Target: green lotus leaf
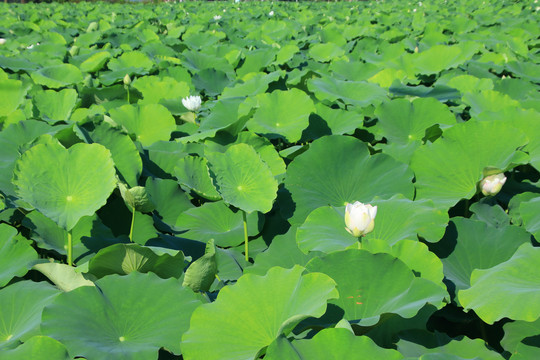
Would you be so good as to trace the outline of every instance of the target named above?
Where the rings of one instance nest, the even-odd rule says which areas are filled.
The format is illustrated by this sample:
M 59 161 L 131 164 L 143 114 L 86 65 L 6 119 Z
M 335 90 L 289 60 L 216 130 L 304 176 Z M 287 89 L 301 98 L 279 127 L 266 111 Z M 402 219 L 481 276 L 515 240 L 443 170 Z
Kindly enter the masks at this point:
M 478 92 L 468 93 L 464 94 L 462 99 L 464 103 L 470 106 L 470 113 L 473 117 L 485 111 L 497 112 L 502 111 L 508 108 L 516 108 L 520 107 L 520 103 L 509 96 L 494 90 L 484 90 Z
M 334 109 L 324 105 L 321 103 L 317 103 L 315 113 L 322 118 L 330 129 L 333 135 L 352 134 L 358 128 L 362 127 L 364 119 L 361 114 L 353 111 L 348 111 L 341 109 Z
M 156 211 L 162 222 L 171 227 L 175 224 L 176 220 L 181 213 L 193 207 L 187 195 L 181 190 L 176 181 L 156 178 L 148 178 L 146 182 L 146 189 L 156 207 Z
M 540 67 L 536 63 L 520 61 L 511 61 L 506 64 L 506 66 L 509 70 L 515 74 L 521 77 L 529 80 L 533 82 L 537 82 L 540 81 Z
M 146 105 L 126 105 L 116 108 L 110 110 L 110 114 L 113 121 L 126 128 L 127 132 L 134 135 L 136 140 L 146 147 L 160 140 L 169 141 L 172 132 L 176 129 L 176 123 L 170 112 L 164 106 L 157 104 L 148 104 Z
M 186 156 L 178 160 L 174 173 L 180 185 L 192 190 L 196 193 L 204 198 L 211 200 L 220 200 L 221 196 L 213 185 L 212 180 L 208 171 L 208 162 L 205 158 L 196 156 Z
M 110 150 L 113 160 L 118 172 L 123 180 L 130 186 L 136 186 L 139 178 L 142 172 L 142 161 L 139 153 L 133 141 L 126 135 L 120 131 L 111 127 L 108 123 L 103 122 L 95 128 L 95 130 L 90 134 L 92 140 L 104 146 Z
M 277 195 L 277 189 L 278 185 L 267 165 L 262 161 L 260 157 L 252 146 L 245 144 L 231 145 L 225 153 L 219 153 L 215 152 L 207 155 L 211 172 L 215 175 L 214 184 L 225 202 L 241 209 L 248 213 L 255 211 L 259 211 L 265 213 L 271 210 L 273 202 Z
M 467 93 L 478 91 L 487 90 L 492 90 L 494 85 L 492 80 L 488 78 L 479 78 L 468 74 L 466 75 L 461 75 L 453 77 L 446 84 L 459 90 L 462 94 Z
M 166 77 L 160 78 L 156 76 L 147 76 L 139 78 L 133 82 L 132 86 L 141 92 L 143 96 L 143 99 L 139 101 L 139 104 L 147 104 L 158 103 L 163 99 L 174 99 L 174 101 L 178 102 L 178 107 L 181 103 L 181 99 L 189 95 L 190 91 L 188 84 L 184 82 L 180 82 L 170 77 Z
M 261 134 L 266 137 L 271 138 L 283 138 L 288 142 L 293 143 L 300 140 L 303 130 L 308 127 L 310 114 L 315 111 L 314 103 L 309 96 L 300 90 L 294 88 L 287 91 L 277 90 L 271 93 L 265 93 L 257 96 L 259 106 L 252 118 L 247 124 L 250 131 Z
M 470 339 L 464 336 L 460 336 L 454 339 L 450 338 L 445 334 L 428 332 L 424 330 L 404 334 L 397 344 L 397 350 L 409 359 L 414 358 L 421 360 L 453 360 L 474 359 L 497 360 L 504 360 L 503 356 L 495 351 L 489 350 L 486 346 L 484 339 Z
M 377 105 L 383 102 L 387 97 L 387 91 L 377 85 L 362 81 L 347 81 L 339 80 L 328 77 L 312 79 L 307 81 L 308 88 L 319 100 L 324 101 L 334 102 L 338 99 L 342 100 L 345 104 L 363 107 L 370 105 Z
M 17 236 L 17 229 L 6 224 L 0 222 L 0 287 L 4 286 L 11 281 L 11 279 L 17 276 L 22 278 L 31 267 L 34 261 L 38 259 L 38 255 L 33 248 L 31 243 L 22 236 Z
M 486 197 L 475 203 L 470 206 L 469 209 L 474 214 L 471 216 L 471 220 L 478 220 L 484 222 L 490 226 L 498 228 L 503 228 L 508 225 L 510 225 L 511 219 L 508 213 L 500 206 L 492 203 L 493 199 L 488 197 Z
M 111 58 L 111 54 L 107 51 L 101 51 L 93 54 L 83 61 L 79 66 L 80 70 L 86 72 L 90 72 L 90 73 L 98 71 L 102 69 L 107 61 Z
M 284 359 L 293 360 L 311 359 L 309 360 L 344 359 L 350 358 L 355 359 L 393 359 L 398 360 L 404 357 L 394 349 L 384 349 L 378 346 L 373 340 L 366 336 L 355 336 L 353 332 L 347 329 L 339 328 L 328 328 L 320 331 L 311 339 L 307 340 L 296 340 L 291 343 L 285 337 L 280 337 L 271 344 L 268 349 L 265 358 L 272 360 Z
M 8 57 L 0 56 L 0 67 L 3 69 L 8 69 L 12 70 L 16 72 L 21 70 L 28 71 L 34 71 L 40 68 L 39 64 L 19 57 Z
M 444 299 L 448 294 L 441 286 L 421 277 L 415 277 L 414 273 L 401 261 L 388 254 L 373 254 L 365 250 L 350 249 L 345 251 L 334 252 L 323 257 L 317 257 L 311 260 L 306 266 L 307 271 L 320 272 L 326 274 L 336 281 L 339 292 L 339 299 L 329 301 L 345 311 L 344 319 L 350 320 L 359 320 L 358 324 L 362 326 L 370 326 L 376 324 L 383 313 L 394 313 L 406 318 L 412 318 L 427 303 L 432 304 L 438 308 L 442 307 Z M 356 264 L 352 269 L 349 264 Z M 380 269 L 386 269 L 382 273 Z
M 143 273 L 152 272 L 163 278 L 178 278 L 183 274 L 184 262 L 184 254 L 180 251 L 146 247 L 136 244 L 115 244 L 101 250 L 90 260 L 88 268 L 89 273 L 99 278 L 112 274 L 126 275 L 136 271 Z
M 20 80 L 6 79 L 0 79 L 0 98 L 3 100 L 0 103 L 0 117 L 9 115 L 17 109 L 24 101 L 28 88 L 24 86 Z
M 540 317 L 540 290 L 538 286 L 540 278 L 535 265 L 540 261 L 540 249 L 533 247 L 529 242 L 520 246 L 514 255 L 507 261 L 486 270 L 474 270 L 471 277 L 471 285 L 469 289 L 459 291 L 458 298 L 466 311 L 472 309 L 482 320 L 490 324 L 504 317 L 515 320 L 534 321 Z
M 11 181 L 16 160 L 19 159 L 27 144 L 41 135 L 49 133 L 54 133 L 58 131 L 48 124 L 40 121 L 27 120 L 9 126 L 0 132 L 0 190 L 7 195 L 15 195 L 15 191 L 14 186 Z
M 144 169 L 156 177 L 171 179 L 173 178 L 172 174 L 174 174 L 174 169 L 179 159 L 187 155 L 188 155 L 186 145 L 178 142 L 170 141 L 158 141 L 147 147 L 145 153 L 147 156 L 143 159 L 145 163 L 144 165 Z
M 32 359 L 41 360 L 39 359 L 48 360 L 69 360 L 68 352 L 64 345 L 52 338 L 44 336 L 36 335 L 28 340 L 23 344 L 14 349 L 0 350 L 0 357 L 5 360 L 21 360 Z
M 519 205 L 519 209 L 524 226 L 526 230 L 534 235 L 536 239 L 540 239 L 540 197 L 536 197 L 532 199 L 524 202 Z
M 540 348 L 532 343 L 526 344 L 531 339 L 537 336 L 540 332 L 540 318 L 532 322 L 522 321 L 516 321 L 507 323 L 503 325 L 504 332 L 504 336 L 501 342 L 501 344 L 505 350 L 513 354 L 513 357 L 524 353 L 530 351 L 534 351 L 532 359 L 533 358 L 540 354 Z M 528 357 L 522 357 L 522 359 L 526 359 Z
M 254 73 L 248 74 L 242 78 L 240 80 L 238 83 L 231 87 L 226 87 L 223 92 L 219 98 L 222 99 L 234 97 L 245 97 L 254 96 L 258 94 L 263 93 L 267 90 L 268 86 L 271 82 L 276 81 L 280 76 L 280 72 L 276 71 L 268 74 L 264 73 Z
M 338 207 L 357 201 L 368 203 L 376 196 L 387 198 L 399 193 L 408 198 L 413 198 L 412 171 L 404 164 L 398 162 L 384 154 L 370 155 L 367 146 L 361 141 L 351 137 L 337 136 L 329 136 L 313 141 L 310 145 L 310 149 L 298 156 L 289 164 L 285 181 L 285 186 L 290 192 L 296 207 L 293 217 L 288 220 L 291 224 L 302 224 L 311 211 L 319 207 L 328 205 Z
M 72 229 L 82 217 L 94 214 L 99 208 L 103 206 L 116 185 L 114 165 L 109 150 L 98 144 L 77 144 L 67 149 L 58 144 L 39 144 L 25 152 L 16 165 L 13 182 L 20 197 L 68 231 Z
M 289 270 L 278 267 L 272 267 L 264 277 L 250 274 L 240 277 L 235 285 L 222 288 L 215 302 L 200 307 L 193 313 L 189 330 L 185 333 L 182 339 L 183 356 L 187 360 L 195 359 L 220 360 L 235 359 L 253 359 L 261 350 L 269 345 L 282 334 L 287 334 L 301 320 L 310 316 L 320 317 L 325 312 L 327 300 L 337 296 L 334 281 L 327 276 L 319 273 L 302 275 L 305 269 L 297 265 Z
M 530 235 L 520 227 L 510 225 L 498 227 L 491 226 L 483 222 L 457 217 L 453 218 L 446 236 L 438 245 L 445 249 L 450 248 L 452 252 L 446 257 L 442 259 L 445 276 L 455 284 L 457 290 L 469 288 L 471 275 L 475 269 L 488 269 L 510 259 L 521 245 L 530 241 Z
M 8 286 L 0 290 L 0 331 L 0 349 L 11 348 L 20 341 L 24 342 L 31 337 L 40 333 L 39 327 L 43 308 L 53 300 L 60 292 L 60 291 L 53 286 L 45 282 L 21 281 Z
M 250 73 L 262 71 L 271 63 L 273 62 L 277 53 L 277 49 L 270 47 L 255 49 L 249 51 L 245 51 L 245 60 L 241 67 L 236 70 L 237 76 L 240 77 Z
M 298 247 L 295 240 L 296 228 L 292 228 L 285 234 L 275 236 L 267 250 L 257 255 L 255 259 L 255 264 L 244 269 L 245 274 L 249 273 L 259 275 L 264 275 L 272 266 L 279 266 L 285 268 L 291 268 L 295 265 L 306 266 L 304 265 L 318 253 L 312 252 L 306 255 Z
M 142 69 L 144 74 L 145 73 L 151 70 L 153 66 L 153 62 L 149 59 L 147 55 L 142 52 L 138 51 L 132 51 L 128 52 L 125 52 L 117 58 L 111 59 L 108 64 L 108 68 L 113 71 L 118 72 L 125 71 L 125 73 L 130 72 L 125 70 L 136 68 Z
M 456 67 L 471 59 L 473 55 L 477 52 L 480 47 L 479 44 L 472 42 L 464 42 L 454 45 L 434 45 L 428 49 L 419 53 L 414 54 L 413 58 L 415 70 L 419 73 L 428 75 L 431 74 L 436 74 L 444 70 Z
M 33 269 L 42 273 L 62 291 L 67 292 L 82 286 L 94 286 L 93 282 L 85 278 L 80 269 L 68 265 L 57 263 L 50 262 L 46 263 L 42 263 L 34 265 Z
M 477 191 L 477 185 L 483 177 L 484 168 L 494 168 L 504 171 L 517 165 L 528 161 L 527 156 L 518 149 L 527 143 L 527 139 L 524 133 L 505 122 L 485 122 L 469 121 L 464 123 L 457 124 L 443 132 L 442 138 L 431 144 L 427 144 L 419 148 L 415 153 L 411 161 L 411 166 L 416 176 L 417 199 L 431 199 L 438 206 L 444 206 L 451 207 L 463 198 L 471 198 Z
M 204 69 L 195 74 L 192 79 L 193 84 L 198 92 L 204 92 L 208 96 L 215 96 L 221 94 L 224 88 L 230 85 L 231 81 L 225 72 L 219 70 L 213 69 Z
M 96 214 L 89 216 L 85 216 L 72 228 L 73 257 L 77 263 L 81 263 L 100 249 L 121 241 L 113 235 L 110 229 L 103 224 Z M 27 215 L 23 221 L 24 226 L 32 231 L 31 237 L 36 243 L 39 248 L 53 250 L 61 254 L 65 255 L 67 251 L 67 231 L 59 226 L 52 220 L 38 211 L 33 211 Z
M 213 203 L 206 203 L 199 207 L 189 209 L 180 214 L 175 225 L 175 230 L 182 231 L 181 237 L 204 242 L 214 239 L 217 246 L 224 247 L 236 246 L 241 244 L 244 240 L 243 215 L 239 212 L 234 212 L 230 209 L 221 201 Z M 251 236 L 258 234 L 259 230 L 257 213 L 253 212 L 247 216 L 248 228 L 248 235 Z
M 48 90 L 37 93 L 34 97 L 36 106 L 40 112 L 42 119 L 48 122 L 53 123 L 57 121 L 66 121 L 68 120 L 77 101 L 78 97 L 77 92 L 73 89 L 64 89 L 60 91 Z
M 345 55 L 345 51 L 339 46 L 333 43 L 327 43 L 321 44 L 322 43 L 313 45 L 309 49 L 309 55 L 315 60 L 321 62 L 328 62 L 332 60 L 337 59 Z
M 132 234 L 131 241 L 141 245 L 145 245 L 149 240 L 157 238 L 159 235 L 154 225 L 154 221 L 152 216 L 135 211 L 135 214 L 132 213 L 132 221 L 133 227 L 131 233 Z
M 61 64 L 42 68 L 41 69 L 30 73 L 32 80 L 37 84 L 46 86 L 49 88 L 56 89 L 82 82 L 83 78 L 81 71 L 76 66 L 69 64 Z
M 120 355 L 124 359 L 156 359 L 158 351 L 162 346 L 177 354 L 181 354 L 180 339 L 189 326 L 189 320 L 193 310 L 200 305 L 200 301 L 190 289 L 180 287 L 176 279 L 162 280 L 152 273 L 144 274 L 134 272 L 126 276 L 111 275 L 98 280 L 95 287 L 80 287 L 70 292 L 63 293 L 43 311 L 41 328 L 44 335 L 50 336 L 62 342 L 67 348 L 71 357 L 78 356 L 107 360 L 118 359 Z
M 195 292 L 205 292 L 209 291 L 210 287 L 216 278 L 218 268 L 216 256 L 216 250 L 213 239 L 211 239 L 206 243 L 205 253 L 203 256 L 192 262 L 186 271 L 182 285 L 190 288 Z
M 385 102 L 378 107 L 375 112 L 379 119 L 377 125 L 378 133 L 384 137 L 390 142 L 395 142 L 403 144 L 413 141 L 421 140 L 425 137 L 427 128 L 437 124 L 442 125 L 452 125 L 456 123 L 455 117 L 445 105 L 433 98 L 418 98 L 411 102 L 406 99 L 397 99 Z
M 280 65 L 284 64 L 291 60 L 294 55 L 299 52 L 299 48 L 297 45 L 293 44 L 288 44 L 281 47 L 276 55 L 276 58 L 273 64 Z
M 374 238 L 376 239 L 363 239 L 360 247 L 373 253 L 387 253 L 397 258 L 405 263 L 414 272 L 417 277 L 421 277 L 439 285 L 446 290 L 446 286 L 443 282 L 444 275 L 443 270 L 443 264 L 439 258 L 433 253 L 429 249 L 426 244 L 416 240 L 411 240 L 405 239 L 399 241 L 390 247 L 386 241 Z

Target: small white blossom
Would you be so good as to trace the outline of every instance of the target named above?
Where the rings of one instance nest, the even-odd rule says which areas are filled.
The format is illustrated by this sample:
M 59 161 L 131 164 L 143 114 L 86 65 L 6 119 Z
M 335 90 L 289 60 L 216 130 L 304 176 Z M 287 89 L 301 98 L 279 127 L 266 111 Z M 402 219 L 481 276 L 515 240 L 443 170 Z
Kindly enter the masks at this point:
M 2 38 L 0 38 L 0 45 L 2 45 L 6 43 L 6 39 Z
M 242 0 L 236 0 L 233 2 L 238 3 Z
M 355 237 L 359 237 L 364 235 L 370 232 L 374 229 L 374 220 L 376 216 L 377 212 L 377 206 L 373 206 L 369 204 L 364 204 L 357 201 L 352 204 L 348 203 L 346 205 L 345 214 L 345 218 L 346 230 Z
M 501 189 L 507 179 L 503 173 L 492 175 L 488 176 L 481 180 L 480 184 L 480 188 L 482 192 L 485 196 L 492 195 L 496 195 Z
M 216 21 L 218 21 L 222 18 L 221 15 L 216 15 L 212 18 Z
M 269 16 L 273 16 L 274 15 L 274 11 L 273 10 L 268 13 Z
M 413 12 L 416 12 L 418 10 L 415 8 L 414 7 Z
M 185 98 L 182 99 L 182 103 L 186 109 L 191 110 L 189 111 L 194 111 L 198 110 L 201 106 L 202 100 L 201 102 L 201 97 L 197 95 L 198 96 L 189 96 Z
M 420 2 L 419 1 L 418 6 L 422 7 L 420 6 L 423 6 L 423 4 L 424 3 Z

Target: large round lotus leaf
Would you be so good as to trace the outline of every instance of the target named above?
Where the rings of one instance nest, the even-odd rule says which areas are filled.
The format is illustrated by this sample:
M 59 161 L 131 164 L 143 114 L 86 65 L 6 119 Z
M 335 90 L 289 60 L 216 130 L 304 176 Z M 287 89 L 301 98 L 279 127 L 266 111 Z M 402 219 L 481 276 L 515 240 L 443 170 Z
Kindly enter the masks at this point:
M 489 90 L 493 90 L 493 81 L 488 78 L 480 78 L 470 75 L 466 74 L 453 77 L 447 82 L 447 85 L 453 87 L 457 89 L 462 93 L 469 93 L 474 91 Z
M 386 155 L 382 154 L 370 155 L 367 146 L 361 141 L 351 137 L 337 136 L 329 136 L 314 141 L 310 146 L 309 150 L 298 156 L 289 164 L 285 181 L 285 186 L 290 192 L 296 208 L 293 217 L 288 221 L 292 224 L 302 224 L 311 211 L 319 207 L 329 205 L 339 207 L 355 201 L 369 202 L 376 196 L 387 198 L 397 194 L 402 194 L 409 199 L 413 197 L 412 172 L 407 165 L 398 162 Z
M 148 178 L 145 186 L 156 208 L 157 213 L 161 220 L 170 227 L 174 225 L 180 213 L 193 207 L 185 192 L 181 190 L 176 181 L 156 178 Z
M 193 310 L 201 304 L 192 291 L 179 285 L 176 279 L 162 280 L 152 273 L 144 274 L 134 272 L 127 276 L 111 275 L 97 281 L 95 287 L 80 287 L 70 292 L 63 293 L 43 311 L 41 328 L 43 334 L 57 339 L 66 346 L 71 357 L 80 356 L 90 359 L 111 360 L 124 359 L 145 360 L 158 358 L 158 351 L 162 346 L 177 354 L 181 353 L 180 338 L 189 325 L 189 320 Z
M 75 263 L 82 263 L 90 257 L 100 249 L 121 241 L 113 235 L 110 229 L 103 224 L 96 214 L 82 217 L 72 229 L 73 256 Z M 36 241 L 38 247 L 44 249 L 53 250 L 61 254 L 67 254 L 67 238 L 68 234 L 66 230 L 58 226 L 55 222 L 38 211 L 33 211 L 27 215 L 23 221 L 24 226 L 32 231 L 31 239 Z
M 479 50 L 480 45 L 473 42 L 465 42 L 455 45 L 435 45 L 424 51 L 412 55 L 414 65 L 416 72 L 427 75 L 432 74 L 436 74 L 447 69 L 456 67 L 471 59 L 474 54 Z
M 502 360 L 505 358 L 496 351 L 489 350 L 484 339 L 470 339 L 464 336 L 460 336 L 453 339 L 442 333 L 436 332 L 434 333 L 423 330 L 404 334 L 400 334 L 401 339 L 397 342 L 397 350 L 409 359 L 416 358 L 420 360 L 458 360 L 471 359 L 494 360 Z
M 345 81 L 336 79 L 329 77 L 322 77 L 324 78 L 311 79 L 307 81 L 308 88 L 319 100 L 324 101 L 334 102 L 338 99 L 342 100 L 345 104 L 363 107 L 370 105 L 377 105 L 384 101 L 387 97 L 387 91 L 377 85 L 362 81 Z
M 524 226 L 526 230 L 534 235 L 537 240 L 540 239 L 540 197 L 536 197 L 528 201 L 522 202 L 519 207 L 519 209 Z
M 69 265 L 51 262 L 37 264 L 32 268 L 42 273 L 62 291 L 70 291 L 81 286 L 94 286 L 94 283 L 83 276 L 81 269 Z
M 28 88 L 24 86 L 22 82 L 18 80 L 8 79 L 0 79 L 0 99 L 3 99 L 0 103 L 0 117 L 8 115 L 15 111 L 24 100 Z
M 111 54 L 107 51 L 101 51 L 95 53 L 90 56 L 79 65 L 80 69 L 85 72 L 95 72 L 102 69 L 106 62 L 111 58 Z
M 417 199 L 431 199 L 438 206 L 451 207 L 463 198 L 469 198 L 476 193 L 478 183 L 483 177 L 483 169 L 493 167 L 503 171 L 518 164 L 528 162 L 527 155 L 517 149 L 527 144 L 527 138 L 519 129 L 512 127 L 508 122 L 487 122 L 467 121 L 469 122 L 457 124 L 443 132 L 442 138 L 431 144 L 427 144 L 419 148 L 412 157 L 411 166 L 416 176 Z
M 209 161 L 210 169 L 213 174 L 214 180 L 214 184 L 226 203 L 228 203 L 248 213 L 255 211 L 259 211 L 265 213 L 271 210 L 273 202 L 277 195 L 277 189 L 278 185 L 267 165 L 262 161 L 260 157 L 252 146 L 245 144 L 231 145 L 225 153 L 213 153 L 207 154 Z
M 283 333 L 287 334 L 298 323 L 303 319 L 312 316 L 316 317 L 324 315 L 327 300 L 338 296 L 334 281 L 324 274 L 314 273 L 303 275 L 304 268 L 297 266 L 288 270 L 278 267 L 272 267 L 264 277 L 250 274 L 241 276 L 235 285 L 222 288 L 215 302 L 201 306 L 193 313 L 189 330 L 185 333 L 182 339 L 183 356 L 187 360 L 199 359 L 214 360 L 243 360 L 254 359 L 260 350 L 268 346 Z
M 20 156 L 27 143 L 32 141 L 41 135 L 48 133 L 53 133 L 58 131 L 46 123 L 41 121 L 27 120 L 9 126 L 0 132 L 0 190 L 7 195 L 15 195 L 14 185 L 11 183 L 14 166 L 16 161 Z
M 53 123 L 59 121 L 67 121 L 69 118 L 78 98 L 77 92 L 73 89 L 65 89 L 60 91 L 48 90 L 37 93 L 34 97 L 35 104 L 39 111 L 42 119 L 48 122 Z
M 516 321 L 507 323 L 503 326 L 504 332 L 504 336 L 501 342 L 501 344 L 505 350 L 513 354 L 517 354 L 527 350 L 522 346 L 533 347 L 534 345 L 534 341 L 529 341 L 540 335 L 540 318 L 532 322 Z M 540 348 L 536 345 L 534 348 L 536 352 L 537 356 L 530 358 L 532 359 L 537 358 L 540 353 Z M 529 342 L 530 346 L 525 345 L 526 342 Z M 523 359 L 527 359 L 524 356 Z
M 497 227 L 491 226 L 481 221 L 470 220 L 465 218 L 457 217 L 452 219 L 445 237 L 438 245 L 445 249 L 452 249 L 450 254 L 442 259 L 445 276 L 454 283 L 458 290 L 469 288 L 472 271 L 476 269 L 487 269 L 506 261 L 512 257 L 520 245 L 530 241 L 530 235 L 522 228 L 515 226 L 505 226 Z
M 386 241 L 378 239 L 364 239 L 361 244 L 361 248 L 369 251 L 373 253 L 388 253 L 402 261 L 413 271 L 417 277 L 421 277 L 429 280 L 436 284 L 439 284 L 444 290 L 446 287 L 442 281 L 445 275 L 443 272 L 443 264 L 437 255 L 429 251 L 428 246 L 418 240 L 401 240 L 390 247 Z
M 183 274 L 184 262 L 184 254 L 180 251 L 156 248 L 143 247 L 138 244 L 116 244 L 101 250 L 89 261 L 88 272 L 99 278 L 112 274 L 126 275 L 136 271 L 143 273 L 152 272 L 163 278 L 178 278 Z
M 54 143 L 37 145 L 25 152 L 16 165 L 13 182 L 21 199 L 29 203 L 64 229 L 71 230 L 83 216 L 90 216 L 103 206 L 116 185 L 115 171 L 114 166 L 109 150 L 98 144 L 77 144 L 68 149 Z
M 124 73 L 129 72 L 130 69 L 135 69 L 140 68 L 145 71 L 149 71 L 153 66 L 153 62 L 149 59 L 147 55 L 142 52 L 138 51 L 132 51 L 128 52 L 125 52 L 117 58 L 111 59 L 108 64 L 108 68 L 114 71 L 119 72 L 124 71 Z
M 471 288 L 459 291 L 458 298 L 460 302 L 466 310 L 472 309 L 484 321 L 490 324 L 504 317 L 515 320 L 534 321 L 540 317 L 540 277 L 536 266 L 540 261 L 540 249 L 526 243 L 521 246 L 509 260 L 487 270 L 474 270 L 471 277 Z
M 179 184 L 187 188 L 192 190 L 200 196 L 210 200 L 219 200 L 222 198 L 214 186 L 208 170 L 208 163 L 205 158 L 196 156 L 185 156 L 179 160 L 174 170 L 174 174 L 178 180 Z
M 315 60 L 321 62 L 327 62 L 345 55 L 345 51 L 337 45 L 333 43 L 326 43 L 322 44 L 316 44 L 310 47 L 309 51 L 309 55 Z
M 90 134 L 93 141 L 101 144 L 110 150 L 115 165 L 122 179 L 131 187 L 138 185 L 138 179 L 142 171 L 142 161 L 139 153 L 133 141 L 126 135 L 120 131 L 111 127 L 108 123 L 103 122 Z
M 193 76 L 192 80 L 193 84 L 198 91 L 204 91 L 205 94 L 209 96 L 215 96 L 221 94 L 224 88 L 229 85 L 231 81 L 225 72 L 219 70 L 213 69 L 205 69 L 198 72 Z
M 406 318 L 411 318 L 427 303 L 433 304 L 438 308 L 442 307 L 443 299 L 447 296 L 447 292 L 438 285 L 424 278 L 417 277 L 403 262 L 388 254 L 381 253 L 373 254 L 365 250 L 350 249 L 345 251 L 335 252 L 325 256 L 312 259 L 306 266 L 306 270 L 325 273 L 337 282 L 338 290 L 340 295 L 339 299 L 329 301 L 345 310 L 344 318 L 348 320 L 359 320 L 359 324 L 363 326 L 370 326 L 376 324 L 383 313 L 394 313 Z M 351 264 L 356 264 L 352 268 Z
M 160 78 L 156 76 L 146 76 L 138 79 L 133 83 L 133 87 L 140 91 L 144 98 L 138 103 L 143 104 L 159 103 L 163 99 L 176 99 L 179 104 L 181 103 L 181 99 L 189 95 L 190 91 L 188 84 L 178 81 L 173 78 L 169 77 Z
M 213 203 L 206 203 L 199 207 L 192 208 L 181 213 L 176 222 L 175 226 L 175 230 L 182 231 L 181 237 L 206 242 L 211 239 L 214 239 L 217 246 L 224 247 L 236 246 L 244 242 L 244 238 L 243 217 L 240 211 L 234 212 L 221 201 Z M 255 211 L 247 216 L 248 228 L 248 235 L 251 236 L 258 234 L 259 230 L 258 221 L 258 214 Z
M 263 48 L 245 51 L 245 60 L 240 68 L 236 70 L 237 76 L 240 77 L 250 73 L 262 71 L 265 67 L 274 61 L 277 51 L 278 50 L 272 47 L 266 47 L 268 48 Z
M 265 93 L 257 96 L 259 106 L 252 119 L 246 124 L 250 131 L 257 133 L 269 138 L 282 138 L 291 143 L 298 141 L 302 135 L 302 131 L 308 127 L 310 114 L 316 110 L 312 100 L 307 94 L 300 90 L 294 88 L 287 91 L 277 90 L 271 93 Z
M 176 129 L 176 124 L 174 119 L 170 112 L 164 106 L 157 104 L 150 104 L 146 105 L 126 105 L 116 108 L 110 110 L 110 114 L 113 121 L 124 127 L 128 133 L 133 134 L 138 141 L 145 147 L 161 140 L 168 141 L 172 132 Z
M 172 179 L 172 174 L 174 174 L 174 169 L 179 159 L 187 155 L 186 145 L 178 142 L 170 141 L 159 141 L 146 148 L 145 155 L 148 156 L 144 158 L 145 162 L 144 166 L 145 170 L 157 177 L 163 178 Z
M 248 97 L 263 93 L 267 90 L 268 86 L 271 82 L 275 81 L 280 78 L 280 73 L 278 71 L 267 74 L 265 73 L 252 73 L 245 76 L 241 79 L 244 82 L 240 82 L 231 87 L 226 87 L 220 97 L 220 99 L 235 97 Z
M 411 102 L 406 99 L 397 99 L 385 102 L 378 107 L 375 112 L 379 119 L 377 126 L 379 134 L 384 137 L 390 142 L 395 142 L 404 144 L 413 141 L 421 140 L 425 137 L 427 129 L 435 124 L 444 125 L 451 125 L 456 123 L 455 117 L 448 108 L 444 104 L 433 98 L 418 98 Z
M 296 228 L 292 228 L 285 234 L 275 236 L 267 250 L 257 255 L 255 259 L 255 264 L 244 269 L 245 274 L 249 273 L 259 275 L 264 275 L 272 266 L 279 266 L 285 268 L 290 268 L 297 264 L 303 266 L 312 258 L 314 257 L 316 253 L 304 254 L 298 247 L 295 240 Z
M 278 338 L 275 342 L 270 345 L 266 353 L 265 359 L 270 360 L 301 360 L 305 359 L 314 360 L 340 360 L 347 359 L 396 360 L 403 359 L 403 357 L 398 351 L 391 349 L 385 349 L 378 346 L 373 340 L 366 336 L 357 336 L 348 329 L 340 328 L 327 328 L 317 333 L 312 339 L 306 340 L 296 340 L 291 343 L 286 338 L 282 337 Z
M 0 350 L 0 357 L 4 360 L 30 360 L 28 359 L 37 360 L 69 360 L 68 352 L 64 345 L 52 338 L 44 336 L 36 335 L 23 344 L 18 346 L 17 348 L 5 350 Z
M 24 341 L 40 333 L 39 328 L 43 308 L 53 300 L 60 292 L 50 284 L 43 282 L 21 281 L 6 287 L 0 290 L 0 349 L 11 347 L 19 341 Z
M 330 129 L 333 135 L 350 134 L 354 133 L 354 131 L 362 126 L 364 119 L 363 115 L 357 112 L 340 109 L 334 109 L 324 105 L 321 103 L 316 103 L 316 114 L 321 117 Z
M 1 222 L 0 227 L 0 287 L 4 286 L 16 276 L 21 277 L 26 274 L 26 273 L 32 265 L 33 261 L 37 260 L 38 255 L 32 246 L 32 243 L 21 236 L 17 236 L 17 229 Z
M 55 89 L 78 83 L 83 81 L 83 77 L 81 71 L 75 66 L 71 64 L 61 64 L 42 68 L 42 69 L 30 73 L 32 80 L 39 85 L 44 85 L 50 88 Z
M 470 106 L 470 113 L 472 117 L 476 116 L 482 112 L 487 111 L 497 112 L 505 110 L 507 108 L 517 108 L 521 107 L 520 103 L 509 96 L 497 91 L 489 90 L 485 90 L 463 94 L 463 101 L 465 104 Z

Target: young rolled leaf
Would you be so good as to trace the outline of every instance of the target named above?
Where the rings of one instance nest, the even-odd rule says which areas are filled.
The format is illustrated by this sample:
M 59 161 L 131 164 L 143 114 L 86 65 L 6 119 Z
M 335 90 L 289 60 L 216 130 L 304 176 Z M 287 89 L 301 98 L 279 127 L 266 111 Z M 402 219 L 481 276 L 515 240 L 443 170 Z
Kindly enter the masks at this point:
M 205 292 L 209 290 L 216 277 L 217 271 L 218 270 L 216 254 L 216 249 L 212 238 L 206 245 L 205 254 L 190 265 L 186 271 L 182 285 L 190 288 L 195 292 Z

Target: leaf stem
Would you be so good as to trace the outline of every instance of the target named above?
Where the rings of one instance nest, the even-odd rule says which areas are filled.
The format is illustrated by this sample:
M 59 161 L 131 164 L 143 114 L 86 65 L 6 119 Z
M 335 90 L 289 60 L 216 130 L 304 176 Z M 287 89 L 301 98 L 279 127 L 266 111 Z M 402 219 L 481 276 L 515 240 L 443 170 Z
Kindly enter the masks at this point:
M 126 88 L 127 92 L 127 103 L 130 104 L 130 94 L 129 87 Z
M 248 263 L 249 262 L 248 245 L 248 234 L 247 227 L 246 212 L 244 211 L 242 211 L 243 217 L 244 236 L 245 242 L 245 259 Z
M 135 209 L 133 209 L 132 215 L 132 219 L 130 229 L 129 238 L 130 242 L 133 242 L 133 233 L 135 218 Z
M 72 258 L 73 256 L 72 251 L 73 253 L 72 234 L 72 230 L 69 230 L 67 236 L 68 236 L 67 253 L 67 262 L 69 266 L 72 266 L 73 262 Z

